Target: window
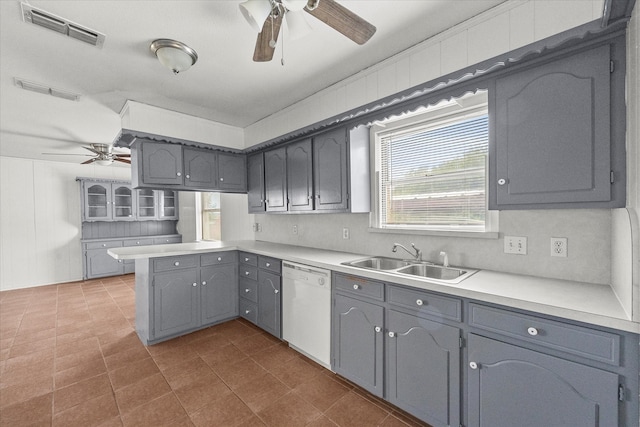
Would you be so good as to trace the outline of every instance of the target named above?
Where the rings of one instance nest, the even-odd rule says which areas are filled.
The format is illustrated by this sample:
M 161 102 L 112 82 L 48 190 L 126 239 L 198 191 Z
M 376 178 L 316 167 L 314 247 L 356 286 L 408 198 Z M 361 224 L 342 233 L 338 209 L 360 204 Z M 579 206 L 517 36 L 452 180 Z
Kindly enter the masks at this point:
M 376 227 L 384 229 L 467 231 L 488 231 L 487 196 L 488 116 L 486 104 L 486 95 L 482 94 L 451 101 L 444 101 L 400 121 L 380 123 L 375 127 L 377 196 Z
M 220 194 L 212 192 L 201 192 L 202 220 L 202 240 L 213 240 L 217 241 L 221 240 L 221 222 L 220 199 Z

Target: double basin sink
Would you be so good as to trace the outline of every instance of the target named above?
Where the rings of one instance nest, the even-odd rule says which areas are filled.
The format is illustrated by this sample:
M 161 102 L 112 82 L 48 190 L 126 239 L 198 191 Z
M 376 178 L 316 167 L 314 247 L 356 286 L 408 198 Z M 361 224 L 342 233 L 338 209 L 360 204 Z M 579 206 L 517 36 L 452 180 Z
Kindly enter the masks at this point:
M 446 267 L 423 261 L 413 260 L 406 260 L 376 256 L 342 263 L 344 265 L 378 271 L 383 271 L 389 273 L 395 273 L 399 275 L 408 276 L 456 284 L 462 281 L 477 272 L 477 270 L 456 268 L 457 267 Z

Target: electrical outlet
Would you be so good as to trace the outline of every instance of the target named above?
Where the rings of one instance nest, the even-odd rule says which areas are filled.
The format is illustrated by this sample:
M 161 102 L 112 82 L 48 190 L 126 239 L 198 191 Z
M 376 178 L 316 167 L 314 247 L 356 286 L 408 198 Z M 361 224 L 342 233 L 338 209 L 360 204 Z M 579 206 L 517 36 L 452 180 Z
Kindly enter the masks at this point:
M 257 230 L 258 232 L 262 232 L 262 225 L 259 223 L 257 223 Z
M 261 231 L 261 228 L 259 223 L 254 223 L 253 226 L 253 230 L 254 232 L 258 232 Z
M 527 254 L 527 237 L 511 236 L 504 236 L 504 253 L 512 254 L 525 255 Z
M 343 240 L 344 239 L 349 239 L 350 237 L 350 233 L 349 228 L 343 228 L 342 233 Z
M 551 243 L 551 250 L 550 255 L 553 257 L 567 257 L 568 247 L 568 238 L 551 237 L 550 241 Z
M 299 234 L 298 233 L 298 227 L 297 225 L 293 225 L 292 229 L 292 233 L 295 235 Z

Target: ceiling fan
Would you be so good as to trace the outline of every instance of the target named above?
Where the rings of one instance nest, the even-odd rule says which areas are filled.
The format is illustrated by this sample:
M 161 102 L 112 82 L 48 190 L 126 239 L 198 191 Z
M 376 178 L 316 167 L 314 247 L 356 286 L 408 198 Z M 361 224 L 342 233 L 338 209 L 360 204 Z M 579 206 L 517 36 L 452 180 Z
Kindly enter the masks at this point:
M 376 27 L 340 4 L 333 0 L 247 0 L 238 5 L 244 17 L 254 29 L 259 32 L 252 61 L 259 62 L 266 62 L 272 60 L 283 19 L 286 21 L 293 38 L 296 38 L 294 33 L 309 32 L 310 28 L 304 17 L 303 10 L 360 45 L 366 43 L 376 31 Z
M 115 161 L 123 163 L 130 164 L 130 154 L 112 152 L 114 147 L 108 144 L 96 143 L 91 143 L 90 146 L 81 146 L 85 149 L 93 153 L 94 154 L 83 154 L 61 153 L 41 153 L 48 155 L 63 155 L 86 156 L 92 156 L 93 158 L 80 163 L 83 164 L 88 164 L 95 163 L 102 166 L 106 166 L 111 164 Z

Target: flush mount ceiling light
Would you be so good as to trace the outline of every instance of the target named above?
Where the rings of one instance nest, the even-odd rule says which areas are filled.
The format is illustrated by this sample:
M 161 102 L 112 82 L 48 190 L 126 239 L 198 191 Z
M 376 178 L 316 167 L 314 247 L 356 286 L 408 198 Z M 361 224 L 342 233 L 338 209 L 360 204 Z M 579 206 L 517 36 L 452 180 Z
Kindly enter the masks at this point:
M 155 54 L 158 59 L 164 66 L 168 68 L 175 74 L 185 71 L 197 62 L 198 57 L 197 53 L 193 49 L 181 42 L 169 39 L 157 39 L 152 42 L 150 46 L 151 51 Z

